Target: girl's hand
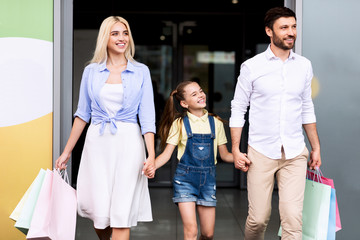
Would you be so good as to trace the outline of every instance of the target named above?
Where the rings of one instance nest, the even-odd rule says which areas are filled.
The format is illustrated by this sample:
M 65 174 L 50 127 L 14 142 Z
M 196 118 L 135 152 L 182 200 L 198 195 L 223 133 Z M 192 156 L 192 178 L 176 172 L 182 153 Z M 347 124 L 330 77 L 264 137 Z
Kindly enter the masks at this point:
M 142 171 L 145 175 L 146 176 L 149 178 L 154 178 L 155 176 L 156 167 L 155 166 L 155 159 L 153 157 L 149 157 L 144 164 L 143 170 Z
M 67 165 L 66 165 L 70 158 L 71 154 L 63 154 L 65 153 L 61 154 L 59 158 L 56 160 L 55 164 L 55 168 L 61 170 L 66 169 Z

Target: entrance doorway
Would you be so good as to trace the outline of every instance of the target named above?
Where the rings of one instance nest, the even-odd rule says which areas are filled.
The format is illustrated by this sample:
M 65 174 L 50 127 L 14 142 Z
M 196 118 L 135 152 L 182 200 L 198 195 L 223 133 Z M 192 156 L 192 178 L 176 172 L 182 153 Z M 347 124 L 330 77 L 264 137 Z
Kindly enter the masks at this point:
M 197 81 L 207 94 L 207 107 L 209 112 L 215 113 L 225 120 L 228 120 L 230 116 L 230 103 L 233 94 L 236 76 L 236 53 L 238 48 L 237 44 L 241 44 L 241 34 L 230 32 L 230 29 L 221 26 L 231 19 L 223 17 L 214 21 L 214 16 L 210 15 L 193 17 L 188 20 L 178 19 L 159 19 L 157 25 L 153 20 L 153 27 L 158 33 L 153 40 L 151 45 L 147 41 L 143 46 L 142 41 L 137 44 L 136 53 L 136 59 L 148 65 L 152 73 L 152 79 L 154 83 L 157 114 L 158 118 L 156 123 L 159 123 L 160 118 L 165 101 L 178 82 L 189 80 Z M 234 169 L 233 164 L 225 163 L 218 156 L 217 173 L 218 186 L 237 186 L 239 182 L 239 175 L 238 171 Z M 150 181 L 150 186 L 154 185 L 159 186 L 171 186 L 173 175 L 177 162 L 176 153 L 174 153 L 172 160 L 158 170 L 155 179 Z M 228 147 L 231 150 L 229 127 L 225 123 L 226 134 L 229 142 Z M 157 147 L 157 154 L 161 153 L 161 149 Z M 149 39 L 150 35 L 144 38 Z
M 215 113 L 225 120 L 230 118 L 230 103 L 233 97 L 235 86 L 241 63 L 247 59 L 255 55 L 268 39 L 264 32 L 263 19 L 266 10 L 275 6 L 283 6 L 284 1 L 266 1 L 262 3 L 250 1 L 215 1 L 147 1 L 152 3 L 137 4 L 133 1 L 122 2 L 119 6 L 113 1 L 107 1 L 111 10 L 99 9 L 97 3 L 92 4 L 83 0 L 74 0 L 74 111 L 77 104 L 79 86 L 85 62 L 89 60 L 95 46 L 97 31 L 103 19 L 111 15 L 118 15 L 124 17 L 130 24 L 136 47 L 134 59 L 145 64 L 149 67 L 153 82 L 158 124 L 166 101 L 171 91 L 180 81 L 189 80 L 197 81 L 207 94 L 207 107 L 209 112 Z M 233 164 L 225 163 L 218 156 L 217 173 L 217 186 L 222 187 L 239 187 L 246 188 L 245 175 L 234 168 Z M 172 180 L 177 162 L 175 151 L 170 161 L 157 171 L 155 178 L 149 181 L 149 186 L 159 186 L 168 187 L 172 185 Z M 80 156 L 82 143 L 78 143 L 73 155 L 73 171 L 76 175 Z M 241 147 L 244 152 L 247 148 L 247 132 L 245 126 Z M 225 129 L 228 142 L 227 147 L 231 151 L 231 143 L 229 126 L 225 123 Z M 161 151 L 157 143 L 157 156 Z

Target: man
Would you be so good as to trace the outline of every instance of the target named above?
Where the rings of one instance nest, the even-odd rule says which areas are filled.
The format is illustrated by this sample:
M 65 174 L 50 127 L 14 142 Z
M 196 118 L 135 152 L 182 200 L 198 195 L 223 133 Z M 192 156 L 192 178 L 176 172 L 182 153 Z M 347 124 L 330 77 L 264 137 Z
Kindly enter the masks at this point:
M 316 127 L 316 121 L 313 103 L 311 97 L 311 82 L 313 75 L 310 61 L 292 51 L 296 37 L 296 17 L 293 11 L 284 7 L 276 7 L 267 12 L 265 18 L 265 30 L 271 42 L 267 50 L 246 61 L 242 65 L 231 107 L 230 127 L 235 167 L 247 173 L 248 198 L 249 206 L 245 229 L 245 239 L 264 239 L 264 234 L 270 217 L 272 193 L 274 185 L 274 175 L 277 179 L 279 198 L 279 207 L 282 229 L 282 239 L 302 239 L 302 210 L 306 175 L 307 161 L 309 153 L 305 145 L 302 126 L 306 133 L 312 149 L 310 156 L 309 166 L 313 168 L 321 166 L 320 145 Z M 249 105 L 249 127 L 248 154 L 240 153 L 239 146 L 245 114 Z

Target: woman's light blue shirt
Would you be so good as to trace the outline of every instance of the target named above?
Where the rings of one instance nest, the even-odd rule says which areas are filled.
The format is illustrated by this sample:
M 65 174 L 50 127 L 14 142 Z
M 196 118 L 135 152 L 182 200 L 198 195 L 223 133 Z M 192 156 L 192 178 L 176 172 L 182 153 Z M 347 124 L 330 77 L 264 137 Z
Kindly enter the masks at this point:
M 99 98 L 100 91 L 105 84 L 108 78 L 110 73 L 106 66 L 106 62 L 100 64 L 96 63 L 92 63 L 85 68 L 83 74 L 80 89 L 79 99 L 77 111 L 75 112 L 74 116 L 80 118 L 88 123 L 91 117 L 91 124 L 102 124 L 100 130 L 100 134 L 103 134 L 106 123 L 110 123 L 110 129 L 112 134 L 116 133 L 117 129 L 115 121 L 119 121 L 137 123 L 137 115 L 138 115 L 141 127 L 142 134 L 149 132 L 155 133 L 155 112 L 152 83 L 149 70 L 147 66 L 141 63 L 128 61 L 126 70 L 123 71 L 121 75 L 124 92 L 123 106 L 122 107 L 113 118 L 110 118 Z

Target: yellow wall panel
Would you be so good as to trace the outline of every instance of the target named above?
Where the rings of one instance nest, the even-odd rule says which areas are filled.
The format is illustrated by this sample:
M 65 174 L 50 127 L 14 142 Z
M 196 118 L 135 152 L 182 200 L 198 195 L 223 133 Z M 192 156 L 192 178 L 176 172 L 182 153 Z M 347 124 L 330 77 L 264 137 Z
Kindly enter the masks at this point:
M 1 163 L 0 184 L 0 239 L 12 240 L 25 239 L 25 235 L 14 227 L 15 222 L 9 218 L 10 215 L 25 192 L 37 175 L 40 169 L 52 168 L 52 128 L 53 118 L 52 113 L 26 123 L 7 127 L 0 127 L 0 159 Z

